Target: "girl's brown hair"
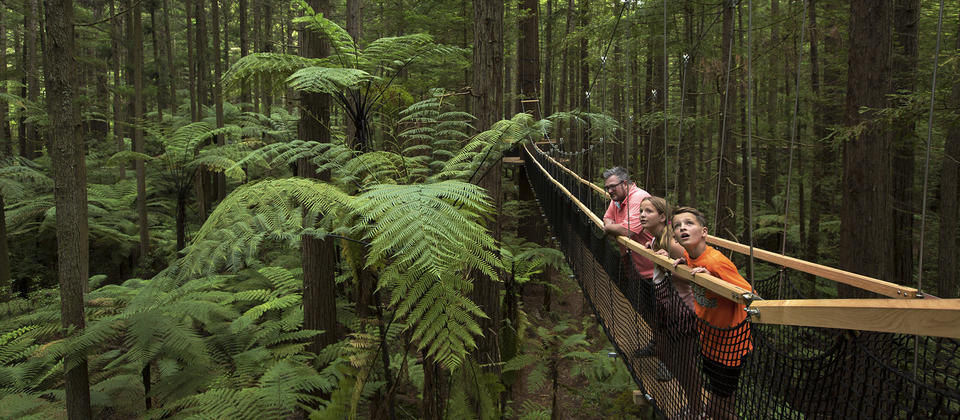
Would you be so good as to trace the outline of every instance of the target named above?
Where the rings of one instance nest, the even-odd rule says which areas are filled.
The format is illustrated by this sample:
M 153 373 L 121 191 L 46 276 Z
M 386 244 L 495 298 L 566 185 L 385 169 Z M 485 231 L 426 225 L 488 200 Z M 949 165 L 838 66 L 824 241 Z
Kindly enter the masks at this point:
M 668 227 L 670 220 L 670 216 L 668 213 L 668 206 L 666 200 L 663 198 L 655 196 L 649 196 L 641 200 L 641 205 L 643 201 L 649 201 L 659 214 L 664 216 L 664 227 L 660 235 L 653 242 L 653 250 L 665 249 L 671 237 L 671 231 Z

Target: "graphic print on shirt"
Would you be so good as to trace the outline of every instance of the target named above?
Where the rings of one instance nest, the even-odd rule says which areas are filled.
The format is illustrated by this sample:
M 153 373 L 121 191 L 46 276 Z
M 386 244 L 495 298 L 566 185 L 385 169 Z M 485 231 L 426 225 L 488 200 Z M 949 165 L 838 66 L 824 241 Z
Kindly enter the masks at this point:
M 695 283 L 691 283 L 694 293 L 694 297 L 697 303 L 701 306 L 707 308 L 716 308 L 718 305 L 717 298 L 707 298 L 706 293 L 707 289 Z

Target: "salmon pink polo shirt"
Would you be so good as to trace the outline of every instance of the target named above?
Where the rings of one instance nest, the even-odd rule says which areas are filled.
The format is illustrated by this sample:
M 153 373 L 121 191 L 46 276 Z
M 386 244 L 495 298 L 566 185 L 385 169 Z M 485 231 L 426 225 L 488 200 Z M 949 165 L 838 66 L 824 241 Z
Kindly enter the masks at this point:
M 643 229 L 639 220 L 641 212 L 641 201 L 645 198 L 651 196 L 649 193 L 637 187 L 635 183 L 631 183 L 626 197 L 621 204 L 612 200 L 603 217 L 605 219 L 611 219 L 616 223 L 625 227 L 633 233 L 629 238 L 641 244 L 647 244 L 654 238 L 651 234 Z M 654 265 L 653 262 L 641 256 L 640 254 L 633 252 L 631 256 L 633 262 L 640 275 L 645 278 L 652 278 Z M 620 245 L 621 252 L 625 252 L 626 248 L 622 245 Z

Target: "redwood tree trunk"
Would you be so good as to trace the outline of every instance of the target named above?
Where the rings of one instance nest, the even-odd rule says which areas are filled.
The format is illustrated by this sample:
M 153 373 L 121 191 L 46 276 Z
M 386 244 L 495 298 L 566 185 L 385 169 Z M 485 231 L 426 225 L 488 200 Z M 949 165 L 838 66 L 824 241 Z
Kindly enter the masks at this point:
M 176 97 L 177 74 L 173 51 L 173 34 L 170 28 L 170 9 L 169 0 L 163 0 L 163 23 L 166 45 L 165 49 L 168 69 L 167 68 L 169 87 L 169 101 L 170 111 L 172 115 L 176 115 L 178 105 Z
M 473 111 L 477 119 L 476 127 L 480 130 L 487 130 L 497 121 L 502 118 L 503 100 L 502 92 L 503 68 L 503 23 L 504 7 L 502 2 L 474 1 L 473 100 Z M 488 317 L 478 320 L 484 336 L 477 341 L 478 346 L 474 354 L 480 365 L 494 366 L 500 360 L 497 341 L 500 325 L 500 287 L 497 281 L 482 275 L 476 275 L 472 297 L 474 301 Z M 478 184 L 486 189 L 492 200 L 497 215 L 499 216 L 501 203 L 500 196 L 501 171 L 499 158 L 493 163 L 488 162 L 480 169 Z M 487 224 L 494 238 L 499 241 L 499 224 L 495 219 Z
M 0 149 L 4 156 L 10 156 L 13 152 L 12 144 L 13 140 L 11 136 L 10 123 L 8 119 L 8 105 L 0 106 Z M 6 23 L 5 24 L 6 14 L 6 7 L 0 7 L 0 36 L 0 51 L 6 52 L 7 48 Z M 7 65 L 6 54 L 0 54 L 0 72 L 7 72 Z M 5 79 L 0 82 L 0 92 L 7 93 L 7 83 Z
M 249 54 L 249 32 L 247 16 L 248 4 L 248 0 L 239 0 L 238 4 L 239 26 L 239 34 L 240 54 L 242 58 Z M 250 84 L 249 78 L 243 78 L 241 81 L 241 89 L 240 100 L 243 111 L 251 111 L 250 103 L 251 99 Z
M 221 44 L 220 39 L 220 13 L 219 0 L 211 0 L 211 31 L 213 35 L 213 42 L 214 80 L 213 97 L 215 108 L 216 127 L 221 129 L 224 125 L 224 116 L 223 97 L 221 80 L 222 76 Z M 226 180 L 224 172 L 218 172 L 213 174 L 216 184 L 216 200 L 220 202 L 226 195 Z M 225 137 L 223 134 L 216 136 L 216 144 L 219 146 L 225 146 Z
M 39 83 L 37 59 L 37 20 L 38 0 L 25 0 L 24 9 L 24 35 L 23 40 L 24 44 L 23 51 L 24 56 L 22 68 L 24 72 L 25 84 L 22 95 L 32 102 L 37 102 L 39 94 Z M 34 124 L 26 122 L 25 118 L 21 117 L 20 123 L 22 127 L 20 142 L 20 155 L 29 159 L 37 157 L 39 148 L 37 128 Z
M 301 253 L 303 268 L 303 291 L 304 329 L 324 330 L 324 333 L 313 338 L 308 350 L 317 353 L 325 347 L 336 342 L 338 338 L 338 326 L 336 308 L 336 286 L 334 277 L 336 264 L 335 244 L 331 238 L 321 240 L 311 236 L 304 236 L 301 240 Z M 298 127 L 300 139 L 308 141 L 330 142 L 329 121 L 330 95 L 301 92 L 302 115 Z M 313 58 L 323 57 L 329 54 L 329 43 L 315 32 L 308 30 L 300 30 L 301 56 Z M 305 158 L 298 161 L 298 176 L 313 178 L 329 181 L 330 173 L 317 174 L 314 167 Z M 328 0 L 310 0 L 309 4 L 314 10 L 327 16 L 331 8 Z
M 891 281 L 900 284 L 912 284 L 913 270 L 914 220 L 915 209 L 914 198 L 915 148 L 919 146 L 915 128 L 915 118 L 903 117 L 894 123 L 893 134 L 894 143 L 893 172 L 898 176 L 892 177 L 893 209 L 892 216 L 898 239 L 893 241 L 891 245 L 893 253 L 893 271 Z M 918 36 L 919 0 L 895 0 L 894 42 L 896 50 L 893 55 L 893 92 L 911 93 L 915 90 L 917 63 L 919 57 Z
M 517 91 L 522 99 L 537 99 L 540 92 L 540 70 L 538 26 L 538 0 L 522 0 L 520 7 L 520 18 L 518 22 L 519 29 L 518 50 L 518 66 Z
M 132 73 L 130 74 L 134 87 L 133 107 L 131 111 L 132 121 L 142 120 L 144 115 L 143 82 L 143 62 L 142 15 L 140 3 L 135 0 L 128 0 L 127 5 L 130 14 L 131 22 L 129 26 L 129 35 L 131 39 L 130 52 Z M 136 159 L 135 164 L 135 169 L 137 185 L 137 204 L 139 239 L 139 256 L 141 260 L 147 256 L 150 244 L 146 203 L 145 164 L 142 159 Z M 144 136 L 142 128 L 135 124 L 133 131 L 133 152 L 144 153 Z
M 895 282 L 888 274 L 893 229 L 890 208 L 890 136 L 877 124 L 869 123 L 860 134 L 847 140 L 843 146 L 843 200 L 841 212 L 840 265 L 842 269 Z M 891 1 L 853 0 L 851 4 L 850 33 L 845 119 L 846 126 L 854 126 L 877 116 L 871 111 L 860 113 L 861 107 L 880 109 L 888 105 L 885 95 L 890 88 Z M 840 295 L 853 297 L 866 295 L 861 291 L 841 284 Z
M 736 190 L 736 168 L 735 159 L 736 141 L 733 128 L 736 123 L 736 78 L 731 74 L 726 74 L 734 68 L 730 61 L 734 58 L 731 54 L 734 34 L 734 2 L 730 0 L 724 0 L 721 47 L 721 64 L 723 71 L 721 75 L 722 96 L 720 100 L 721 117 L 719 118 L 720 134 L 722 145 L 718 153 L 718 164 L 720 173 L 716 209 L 716 225 L 712 227 L 712 234 L 729 237 L 734 226 L 736 206 L 735 198 Z
M 958 296 L 957 234 L 958 204 L 958 168 L 960 160 L 960 124 L 956 123 L 950 127 L 946 138 L 944 154 L 942 161 L 942 169 L 940 191 L 940 215 L 938 269 L 938 293 L 941 298 L 954 298 Z M 953 85 L 949 102 L 953 106 L 960 104 L 960 85 Z M 956 43 L 956 47 L 960 50 L 960 27 L 958 27 Z
M 814 158 L 812 164 L 811 172 L 813 180 L 821 180 L 826 177 L 829 157 L 825 142 L 826 132 L 821 94 L 820 71 L 819 42 L 820 32 L 816 18 L 816 0 L 810 0 L 807 7 L 809 16 L 808 23 L 810 30 L 809 38 L 810 48 L 809 56 L 810 64 L 810 76 L 812 99 L 814 104 L 812 113 L 813 121 L 813 137 L 812 146 Z M 821 215 L 828 210 L 828 204 L 822 182 L 811 182 L 811 190 L 810 209 L 808 223 L 808 232 L 805 256 L 808 261 L 819 262 L 820 230 Z M 808 276 L 809 280 L 813 281 L 813 276 Z
M 47 112 L 59 118 L 51 118 L 48 133 L 53 171 L 55 201 L 56 207 L 57 265 L 61 302 L 61 324 L 64 329 L 71 328 L 82 330 L 85 326 L 84 303 L 84 291 L 88 281 L 89 261 L 85 157 L 78 109 L 75 99 L 78 87 L 73 24 L 73 0 L 49 0 L 44 7 L 46 42 L 44 50 Z M 70 419 L 91 419 L 88 368 L 85 354 L 67 353 L 66 358 L 74 361 L 64 375 L 67 414 Z

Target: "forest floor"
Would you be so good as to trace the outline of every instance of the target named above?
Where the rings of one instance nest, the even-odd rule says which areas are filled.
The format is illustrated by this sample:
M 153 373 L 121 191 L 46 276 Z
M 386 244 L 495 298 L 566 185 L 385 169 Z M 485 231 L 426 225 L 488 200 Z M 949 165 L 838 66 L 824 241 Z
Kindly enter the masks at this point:
M 526 334 L 527 341 L 540 339 L 532 332 L 538 327 L 552 329 L 561 322 L 568 322 L 586 332 L 587 351 L 605 354 L 614 350 L 575 279 L 568 279 L 564 273 L 553 272 L 552 284 L 560 286 L 560 293 L 553 291 L 549 309 L 544 308 L 545 287 L 531 284 L 525 286 L 522 293 L 522 306 L 531 325 Z M 631 381 L 619 389 L 600 395 L 590 390 L 597 384 L 591 384 L 584 375 L 573 374 L 575 365 L 583 362 L 569 358 L 560 359 L 557 396 L 559 419 L 656 419 L 651 406 L 642 407 L 633 403 L 633 390 L 639 388 Z M 536 389 L 530 390 L 527 383 L 534 366 L 529 366 L 521 372 L 520 380 L 514 388 L 513 408 L 522 411 L 523 407 L 544 407 L 548 414 L 552 401 L 552 390 L 548 380 Z M 627 370 L 618 358 L 619 369 Z

